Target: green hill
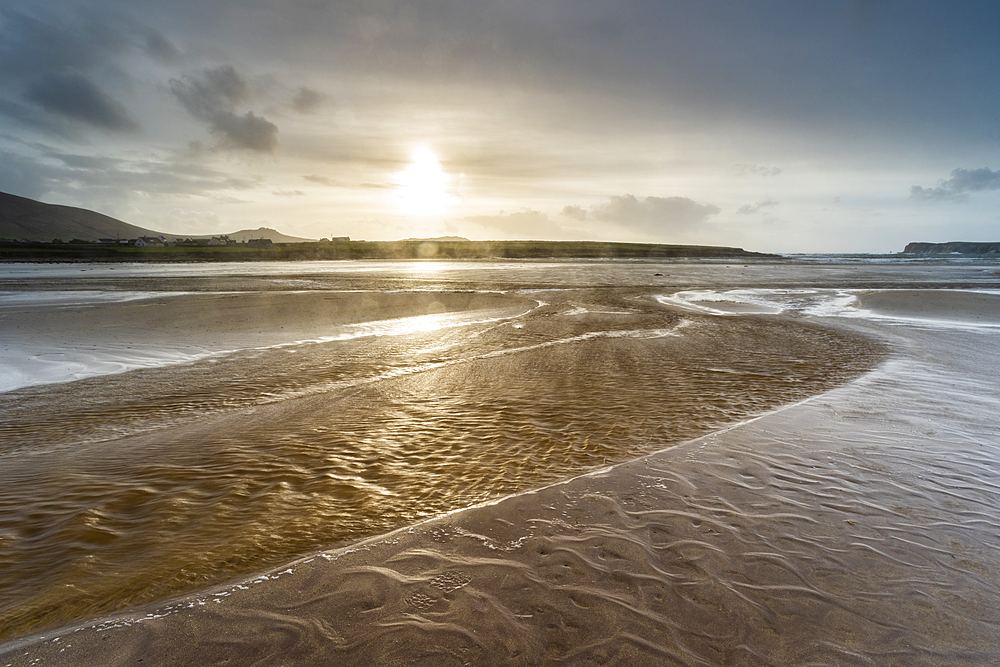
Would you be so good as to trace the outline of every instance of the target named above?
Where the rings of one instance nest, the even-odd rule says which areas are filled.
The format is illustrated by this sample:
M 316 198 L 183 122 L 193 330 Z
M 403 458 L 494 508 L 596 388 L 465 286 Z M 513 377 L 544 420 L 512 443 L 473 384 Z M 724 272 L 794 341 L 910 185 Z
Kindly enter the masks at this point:
M 129 239 L 141 236 L 157 236 L 159 232 L 139 227 L 93 211 L 75 207 L 42 203 L 34 200 L 0 192 L 0 238 L 51 242 L 54 238 L 66 241 L 73 239 L 93 241 L 104 238 L 116 238 Z
M 100 239 L 133 239 L 143 236 L 163 236 L 168 239 L 178 237 L 182 238 L 207 239 L 220 234 L 182 235 L 152 230 L 127 223 L 97 212 L 70 206 L 48 204 L 22 197 L 0 192 L 0 239 L 39 241 L 48 243 L 56 239 L 66 242 L 75 239 L 87 241 L 96 241 Z M 229 233 L 229 237 L 237 242 L 265 238 L 275 243 L 299 243 L 313 241 L 311 239 L 289 236 L 269 228 L 262 227 L 255 230 L 248 229 Z

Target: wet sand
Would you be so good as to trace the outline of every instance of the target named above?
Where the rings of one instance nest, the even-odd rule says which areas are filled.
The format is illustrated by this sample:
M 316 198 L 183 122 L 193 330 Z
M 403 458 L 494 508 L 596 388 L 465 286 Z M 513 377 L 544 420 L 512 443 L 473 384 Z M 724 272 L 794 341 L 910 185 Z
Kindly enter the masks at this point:
M 80 299 L 37 305 L 20 303 L 0 308 L 0 331 L 6 340 L 0 349 L 0 362 L 7 372 L 0 382 L 0 392 L 37 383 L 58 382 L 172 363 L 185 363 L 237 350 L 352 337 L 376 331 L 387 334 L 478 318 L 501 318 L 519 315 L 538 305 L 535 300 L 522 296 L 469 292 L 293 292 L 269 291 L 197 294 L 183 292 L 128 301 L 79 303 Z
M 240 351 L 205 362 L 167 365 L 0 394 L 0 465 L 7 483 L 0 491 L 0 552 L 6 576 L 0 582 L 0 625 L 8 638 L 195 590 L 335 544 L 351 542 L 454 509 L 554 482 L 580 471 L 642 455 L 845 382 L 877 364 L 884 352 L 859 336 L 793 320 L 716 318 L 677 313 L 652 299 L 647 288 L 558 290 L 524 295 L 413 293 L 392 295 L 398 312 L 407 298 L 418 312 L 429 299 L 460 304 L 490 303 L 494 308 L 459 311 L 467 325 L 423 330 L 410 319 L 395 335 L 369 336 Z M 259 297 L 251 293 L 223 312 L 201 314 L 218 332 L 245 335 L 248 328 L 231 324 L 257 317 Z M 117 303 L 94 320 L 134 334 L 149 327 L 147 319 L 121 319 Z M 164 307 L 180 317 L 185 309 L 213 298 L 174 297 L 150 311 L 162 321 Z M 326 307 L 331 295 L 321 292 L 294 296 L 297 302 L 320 301 L 309 312 Z M 339 295 L 340 302 L 370 300 L 368 292 Z
M 987 325 L 1000 325 L 1000 294 L 990 294 L 944 290 L 900 290 L 865 292 L 858 295 L 858 306 L 882 316 L 897 317 L 912 320 L 931 319 Z
M 1000 468 L 1000 432 L 994 418 L 1000 410 L 1000 349 L 993 328 L 917 328 L 851 320 L 840 325 L 886 341 L 896 352 L 878 369 L 830 392 L 643 458 L 287 563 L 266 573 L 173 601 L 0 647 L 3 664 L 131 665 L 286 664 L 462 665 L 609 664 L 717 665 L 857 664 L 904 665 L 987 664 L 1000 660 Z M 987 295 L 930 295 L 931 311 L 918 294 L 889 292 L 862 296 L 861 306 L 901 317 L 939 320 L 998 317 L 997 299 Z

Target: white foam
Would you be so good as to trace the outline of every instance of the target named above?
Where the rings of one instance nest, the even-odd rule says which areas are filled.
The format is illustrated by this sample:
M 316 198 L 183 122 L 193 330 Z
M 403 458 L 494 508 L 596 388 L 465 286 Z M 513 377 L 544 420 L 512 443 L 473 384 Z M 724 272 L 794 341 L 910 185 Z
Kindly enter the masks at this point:
M 0 291 L 0 308 L 9 307 L 42 306 L 46 307 L 114 303 L 146 299 L 172 297 L 193 294 L 189 292 L 151 292 L 100 290 L 33 290 L 31 291 Z
M 974 322 L 960 319 L 891 315 L 864 308 L 859 305 L 858 294 L 873 290 L 815 289 L 785 290 L 764 289 L 738 289 L 725 291 L 703 290 L 686 290 L 656 297 L 659 302 L 692 311 L 719 316 L 728 316 L 762 314 L 775 314 L 787 312 L 816 317 L 857 318 L 884 323 L 937 328 L 992 329 L 1000 328 L 999 324 Z M 994 289 L 951 290 L 951 291 L 995 295 L 1000 295 L 1000 290 Z
M 686 290 L 677 292 L 671 295 L 663 295 L 656 297 L 659 302 L 690 310 L 715 315 L 726 316 L 752 314 L 778 314 L 788 311 L 803 311 L 829 302 L 829 290 L 784 290 L 762 289 L 736 289 L 723 291 L 707 290 Z

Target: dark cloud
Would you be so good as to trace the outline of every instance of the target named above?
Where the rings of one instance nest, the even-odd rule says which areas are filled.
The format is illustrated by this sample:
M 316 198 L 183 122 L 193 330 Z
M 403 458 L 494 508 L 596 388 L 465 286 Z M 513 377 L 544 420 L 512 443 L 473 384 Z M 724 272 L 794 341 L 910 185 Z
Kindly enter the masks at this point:
M 959 168 L 951 171 L 951 179 L 939 181 L 938 187 L 928 188 L 913 185 L 910 189 L 910 198 L 920 200 L 962 200 L 968 197 L 966 193 L 991 190 L 1000 190 L 1000 171 L 994 171 L 985 167 L 971 170 Z
M 30 3 L 5 2 L 0 5 L 0 98 L 0 113 L 27 128 L 46 134 L 81 139 L 81 130 L 89 126 L 113 132 L 135 131 L 140 125 L 118 97 L 123 83 L 129 84 L 133 79 L 130 73 L 139 60 L 131 56 L 144 54 L 164 62 L 175 60 L 180 52 L 163 33 L 135 21 L 116 9 L 112 12 L 91 8 L 60 7 L 58 3 Z
M 106 60 L 108 56 L 121 50 L 123 41 L 118 34 L 109 34 L 109 29 L 93 20 L 69 20 L 59 15 L 45 15 L 38 17 L 0 7 L 0 70 L 15 80 L 30 80 L 36 77 L 63 71 L 70 67 L 83 71 Z
M 264 118 L 256 115 L 251 110 L 241 116 L 231 113 L 220 114 L 214 119 L 211 130 L 222 138 L 222 145 L 227 148 L 244 149 L 260 152 L 272 152 L 277 146 L 277 138 L 278 130 L 277 126 Z
M 298 90 L 293 98 L 292 105 L 295 110 L 301 113 L 310 113 L 315 111 L 326 99 L 325 95 L 302 85 Z
M 190 114 L 199 119 L 210 122 L 220 113 L 232 112 L 235 105 L 246 100 L 249 95 L 249 88 L 244 78 L 239 75 L 231 64 L 212 69 L 206 69 L 199 77 L 183 76 L 181 80 L 171 78 L 169 85 L 171 91 Z
M 212 69 L 207 69 L 197 76 L 185 76 L 180 79 L 171 79 L 169 83 L 170 90 L 185 109 L 194 117 L 207 123 L 211 132 L 219 138 L 222 146 L 226 148 L 251 150 L 257 152 L 273 152 L 277 145 L 278 127 L 273 123 L 249 110 L 241 116 L 235 112 L 236 106 L 249 98 L 250 90 L 244 78 L 229 64 Z
M 153 58 L 162 62 L 171 63 L 178 61 L 181 57 L 181 53 L 177 46 L 158 30 L 152 29 L 145 30 L 145 42 L 143 45 L 144 50 Z
M 276 190 L 272 192 L 273 195 L 281 197 L 290 197 L 305 196 L 305 192 L 298 190 Z
M 686 197 L 656 197 L 652 196 L 640 199 L 630 194 L 611 197 L 608 202 L 591 207 L 586 211 L 587 217 L 601 221 L 613 223 L 626 227 L 655 232 L 674 230 L 692 227 L 719 213 L 720 209 L 712 204 L 700 204 Z
M 69 154 L 43 149 L 38 157 L 30 157 L 10 152 L 0 152 L 0 190 L 36 199 L 51 193 L 58 201 L 84 202 L 124 192 L 173 197 L 204 196 L 259 187 L 261 181 L 260 177 L 237 177 L 201 164 L 182 160 L 177 161 L 128 160 Z
M 769 199 L 763 201 L 744 205 L 738 208 L 736 212 L 738 214 L 756 214 L 767 208 L 773 207 L 779 205 L 779 202 Z
M 25 98 L 52 113 L 87 123 L 95 127 L 117 132 L 138 130 L 139 125 L 129 114 L 125 107 L 80 72 L 71 72 L 45 75 L 29 87 Z
M 0 99 L 0 113 L 8 118 L 19 123 L 25 127 L 41 131 L 46 134 L 58 136 L 70 139 L 80 139 L 79 125 L 64 118 L 40 113 L 37 109 L 17 102 Z

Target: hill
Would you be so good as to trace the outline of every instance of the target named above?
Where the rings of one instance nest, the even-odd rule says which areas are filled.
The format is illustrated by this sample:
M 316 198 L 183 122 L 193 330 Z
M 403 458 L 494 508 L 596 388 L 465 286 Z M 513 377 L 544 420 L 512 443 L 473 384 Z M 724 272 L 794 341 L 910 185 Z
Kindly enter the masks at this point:
M 424 238 L 411 238 L 403 239 L 399 242 L 405 243 L 412 242 L 424 243 L 422 242 L 441 243 L 467 243 L 471 241 L 465 237 L 451 236 L 442 236 L 444 237 Z
M 933 243 L 913 242 L 906 245 L 903 252 L 910 254 L 933 255 L 944 254 L 996 255 L 1000 252 L 1000 242 L 957 242 Z
M 0 242 L 0 261 L 139 261 L 162 262 L 191 261 L 260 261 L 396 259 L 628 259 L 667 260 L 672 259 L 775 260 L 781 257 L 730 247 L 598 242 L 510 241 L 470 241 L 452 242 L 396 241 L 392 242 L 354 241 L 345 238 L 318 242 L 278 243 L 266 246 L 238 244 L 219 246 L 199 246 L 175 245 L 164 247 L 138 247 L 115 244 L 84 243 L 70 244 Z
M 240 245 L 208 246 L 170 244 L 166 247 L 137 247 L 129 245 L 90 243 L 100 239 L 134 239 L 140 236 L 164 236 L 167 240 L 181 236 L 138 227 L 96 212 L 74 207 L 48 204 L 0 192 L 0 261 L 42 260 L 141 261 L 334 260 L 339 259 L 500 259 L 615 259 L 662 259 L 685 258 L 742 259 L 776 259 L 776 256 L 730 247 L 582 241 L 471 241 L 462 237 L 445 237 L 387 242 L 353 241 L 346 237 L 319 241 L 289 236 L 266 227 L 227 234 Z M 247 246 L 246 240 L 269 238 L 274 246 Z M 209 239 L 212 234 L 187 237 Z M 20 243 L 21 239 L 41 243 Z
M 10 194 L 0 192 L 0 239 L 39 241 L 47 243 L 57 239 L 67 242 L 74 239 L 93 241 L 101 239 L 133 239 L 144 236 L 175 238 L 209 239 L 217 235 L 183 235 L 157 231 L 133 225 L 94 211 L 70 206 L 49 204 Z M 314 241 L 311 239 L 289 236 L 269 228 L 262 227 L 255 230 L 246 229 L 227 234 L 230 238 L 242 243 L 252 239 L 268 238 L 274 243 L 298 243 Z
M 240 243 L 253 239 L 269 239 L 274 243 L 296 243 L 315 242 L 317 239 L 311 239 L 291 236 L 283 234 L 274 229 L 263 227 L 253 230 L 246 229 L 226 234 L 229 238 L 235 240 Z M 213 235 L 201 235 L 199 236 L 192 236 L 189 238 L 211 238 Z
M 90 210 L 68 206 L 48 204 L 9 194 L 0 192 L 0 238 L 49 242 L 55 239 L 69 240 L 78 239 L 93 241 L 103 238 L 117 238 L 128 239 L 143 236 L 157 236 L 159 232 L 139 227 Z

